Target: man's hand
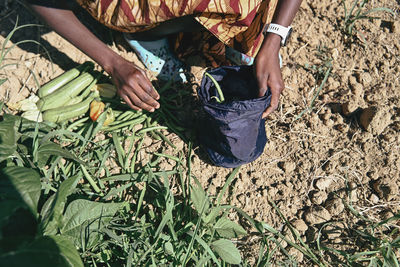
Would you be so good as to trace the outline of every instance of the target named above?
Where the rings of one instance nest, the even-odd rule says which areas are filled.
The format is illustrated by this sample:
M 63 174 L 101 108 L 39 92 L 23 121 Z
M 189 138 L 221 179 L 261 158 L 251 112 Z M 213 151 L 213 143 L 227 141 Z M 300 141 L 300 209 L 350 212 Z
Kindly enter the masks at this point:
M 159 96 L 146 76 L 144 71 L 132 63 L 126 60 L 112 50 L 92 33 L 82 24 L 71 10 L 67 9 L 56 8 L 37 5 L 32 5 L 33 10 L 40 15 L 47 24 L 54 29 L 62 36 L 69 41 L 86 54 L 97 62 L 106 72 L 112 76 L 113 81 L 118 89 L 118 93 L 127 104 L 132 108 L 137 110 L 144 109 L 151 112 L 158 108 L 160 104 L 155 100 L 159 100 Z M 66 3 L 66 1 L 60 1 L 60 3 Z
M 278 45 L 263 45 L 258 54 L 255 60 L 255 75 L 257 79 L 259 88 L 259 97 L 263 97 L 265 94 L 268 88 L 270 88 L 272 96 L 271 97 L 271 103 L 269 107 L 263 112 L 262 118 L 265 118 L 278 108 L 279 100 L 280 95 L 284 88 L 284 85 L 281 72 L 278 55 L 279 51 L 280 40 L 278 38 Z
M 258 81 L 259 89 L 259 95 L 260 97 L 264 95 L 268 86 L 272 93 L 270 106 L 267 108 L 263 114 L 263 119 L 278 108 L 280 94 L 284 88 L 284 85 L 279 64 L 279 57 L 278 57 L 280 46 L 281 38 L 279 35 L 272 33 L 267 33 L 265 37 L 261 48 L 257 55 L 255 65 L 255 74 Z M 291 24 L 301 4 L 302 0 L 279 0 L 273 18 L 271 22 L 287 27 Z
M 132 109 L 139 110 L 143 109 L 152 112 L 160 106 L 156 100 L 159 100 L 159 95 L 152 85 L 148 78 L 143 70 L 132 63 L 122 58 L 118 58 L 118 62 L 114 63 L 109 73 L 112 77 L 114 83 L 118 89 L 118 93 L 121 97 Z

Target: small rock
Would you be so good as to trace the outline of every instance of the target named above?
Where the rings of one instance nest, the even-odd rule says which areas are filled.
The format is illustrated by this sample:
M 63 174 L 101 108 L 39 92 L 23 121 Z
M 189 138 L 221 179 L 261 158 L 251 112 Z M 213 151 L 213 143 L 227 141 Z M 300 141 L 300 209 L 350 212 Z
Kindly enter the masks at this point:
M 172 170 L 174 167 L 175 166 L 171 164 L 167 161 L 164 161 L 160 163 L 159 167 L 163 170 Z
M 327 198 L 327 193 L 324 191 L 314 191 L 312 194 L 311 199 L 312 203 L 318 205 L 322 204 Z
M 311 209 L 304 213 L 304 217 L 306 222 L 311 225 L 314 225 L 322 223 L 330 220 L 331 219 L 331 215 L 324 207 L 318 206 L 316 207 Z
M 296 242 L 297 237 L 293 236 L 292 232 L 289 230 L 287 230 L 287 231 L 284 236 L 285 236 L 286 240 L 287 240 L 293 243 L 297 243 Z M 288 245 L 286 242 L 286 246 Z M 298 231 L 297 234 L 299 234 Z M 294 231 L 296 231 L 295 229 Z
M 373 183 L 373 188 L 375 191 L 379 196 L 381 198 L 385 199 L 386 201 L 390 201 L 396 198 L 399 194 L 399 189 L 394 181 L 387 179 L 379 179 Z
M 325 204 L 325 206 L 329 213 L 335 216 L 338 215 L 343 212 L 344 208 L 345 208 L 343 203 L 341 199 L 337 198 L 332 198 L 334 199 L 328 200 Z
M 335 48 L 332 53 L 332 57 L 335 61 L 336 60 L 339 58 L 339 52 L 337 48 Z
M 299 231 L 299 233 L 305 233 L 308 228 L 308 227 L 305 222 L 301 219 L 298 219 L 294 221 L 293 220 L 292 224 L 295 229 Z
M 291 75 L 291 71 L 289 67 L 286 66 L 282 68 L 282 76 L 285 77 L 290 77 Z
M 345 232 L 345 228 L 346 228 L 343 222 L 335 222 L 333 223 L 328 225 L 323 229 L 323 233 L 327 235 L 328 239 L 333 240 L 341 236 L 341 233 Z
M 285 248 L 289 245 L 288 244 L 285 240 L 281 239 L 279 239 L 280 246 L 284 248 Z
M 291 247 L 288 252 L 288 254 L 294 257 L 298 263 L 302 262 L 304 258 L 303 252 L 302 254 L 298 249 L 297 249 L 293 247 Z
M 346 116 L 350 115 L 351 114 L 359 108 L 359 104 L 355 101 L 352 101 L 342 104 L 342 113 Z
M 396 34 L 400 33 L 400 21 L 395 21 L 394 23 L 393 21 L 392 28 L 392 32 L 394 33 L 398 33 Z
M 371 76 L 368 72 L 361 72 L 363 73 L 359 74 L 359 79 L 361 83 L 365 86 L 369 85 L 373 80 Z
M 334 90 L 340 87 L 340 83 L 333 78 L 334 77 L 329 77 L 328 79 L 329 89 Z
M 379 197 L 375 194 L 371 194 L 371 195 L 369 199 L 371 202 L 375 204 L 379 202 Z
M 355 202 L 359 201 L 358 200 L 358 193 L 356 189 L 352 189 L 354 190 L 350 190 L 349 193 L 349 200 L 354 203 Z
M 354 190 L 357 189 L 358 186 L 357 185 L 355 182 L 350 182 L 348 183 L 348 187 L 350 190 Z
M 391 115 L 388 109 L 387 108 L 379 107 L 370 107 L 363 110 L 360 118 L 360 122 L 364 129 L 371 133 L 375 135 L 379 135 L 380 134 L 384 131 L 387 126 L 391 124 Z
M 359 83 L 354 83 L 356 84 L 352 85 L 352 91 L 354 95 L 358 97 L 362 97 L 364 94 L 364 90 L 363 85 Z
M 320 178 L 322 179 L 318 179 L 315 184 L 316 188 L 318 188 L 320 190 L 325 190 L 331 185 L 332 181 L 332 179 L 326 178 Z
M 350 76 L 348 80 L 349 80 L 349 84 L 352 86 L 353 86 L 358 83 L 356 77 L 354 76 Z
M 143 144 L 145 147 L 151 146 L 153 142 L 153 139 L 149 137 L 146 136 L 144 139 Z
M 296 163 L 294 162 L 283 162 L 281 166 L 283 170 L 284 170 L 286 174 L 289 174 L 293 172 L 296 168 Z

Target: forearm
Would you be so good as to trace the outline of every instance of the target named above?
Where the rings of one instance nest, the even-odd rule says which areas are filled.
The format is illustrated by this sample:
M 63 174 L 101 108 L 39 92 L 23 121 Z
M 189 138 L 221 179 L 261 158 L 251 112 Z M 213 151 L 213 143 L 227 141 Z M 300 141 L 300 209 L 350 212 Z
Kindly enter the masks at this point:
M 279 24 L 286 27 L 290 25 L 292 22 L 301 4 L 302 0 L 279 0 L 272 20 L 272 24 L 273 23 Z
M 255 60 L 255 74 L 258 81 L 259 91 L 259 95 L 260 97 L 264 96 L 269 87 L 271 94 L 271 104 L 265 111 L 262 116 L 264 118 L 277 109 L 279 101 L 279 96 L 284 88 L 284 84 L 279 64 L 279 50 L 281 46 L 281 36 L 274 33 L 266 33 L 262 46 Z M 275 11 L 272 21 L 272 23 L 278 24 L 286 27 L 291 24 L 301 4 L 302 0 L 278 0 L 278 4 Z
M 152 112 L 160 106 L 156 100 L 160 98 L 145 73 L 145 72 L 134 64 L 126 60 L 113 51 L 86 28 L 78 19 L 70 9 L 62 7 L 53 8 L 37 5 L 32 5 L 33 10 L 41 16 L 43 20 L 59 34 L 99 64 L 111 77 L 118 90 L 119 96 L 132 108 L 138 110 L 144 109 L 148 111 Z M 67 3 L 67 1 L 60 1 L 57 3 Z
M 36 5 L 32 5 L 33 10 L 53 29 L 59 34 L 70 42 L 84 53 L 90 57 L 100 65 L 108 72 L 110 71 L 114 63 L 113 63 L 119 56 L 93 34 L 80 22 L 72 11 L 68 9 L 63 9 L 47 7 Z
M 301 4 L 302 0 L 278 0 L 278 2 L 273 18 L 271 22 L 287 27 L 292 23 L 295 16 Z M 275 34 L 268 33 L 264 39 L 263 47 L 267 47 L 268 49 L 279 50 L 281 38 Z

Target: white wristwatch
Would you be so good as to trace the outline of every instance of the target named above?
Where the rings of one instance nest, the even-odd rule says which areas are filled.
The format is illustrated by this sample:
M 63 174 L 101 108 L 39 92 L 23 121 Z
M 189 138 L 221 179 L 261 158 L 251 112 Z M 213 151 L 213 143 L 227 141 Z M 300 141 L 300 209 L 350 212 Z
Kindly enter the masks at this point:
M 279 35 L 282 39 L 281 40 L 281 46 L 286 46 L 287 43 L 290 36 L 292 32 L 292 28 L 291 26 L 287 27 L 285 27 L 281 25 L 273 23 L 269 23 L 271 24 L 267 24 L 264 30 L 264 35 L 269 32 L 272 33 Z

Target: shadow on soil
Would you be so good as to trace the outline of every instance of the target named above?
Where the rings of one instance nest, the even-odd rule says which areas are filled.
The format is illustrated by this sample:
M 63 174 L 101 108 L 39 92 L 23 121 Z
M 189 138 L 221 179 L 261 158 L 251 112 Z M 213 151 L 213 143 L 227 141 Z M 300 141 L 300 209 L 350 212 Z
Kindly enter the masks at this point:
M 28 52 L 48 57 L 46 50 L 49 54 L 52 62 L 64 70 L 68 70 L 79 64 L 73 61 L 69 56 L 61 52 L 55 47 L 42 37 L 53 30 L 46 26 L 35 15 L 28 5 L 20 1 L 13 1 L 7 4 L 7 0 L 4 3 L 0 2 L 0 34 L 5 38 L 12 31 L 15 25 L 20 26 L 29 24 L 33 24 L 33 26 L 21 28 L 12 35 L 11 40 L 14 44 L 26 40 L 33 40 L 41 44 L 27 43 L 19 44 L 18 47 Z M 79 7 L 76 7 L 75 13 L 82 22 L 99 38 L 107 44 L 113 44 L 113 31 L 106 28 L 96 21 L 85 11 Z

